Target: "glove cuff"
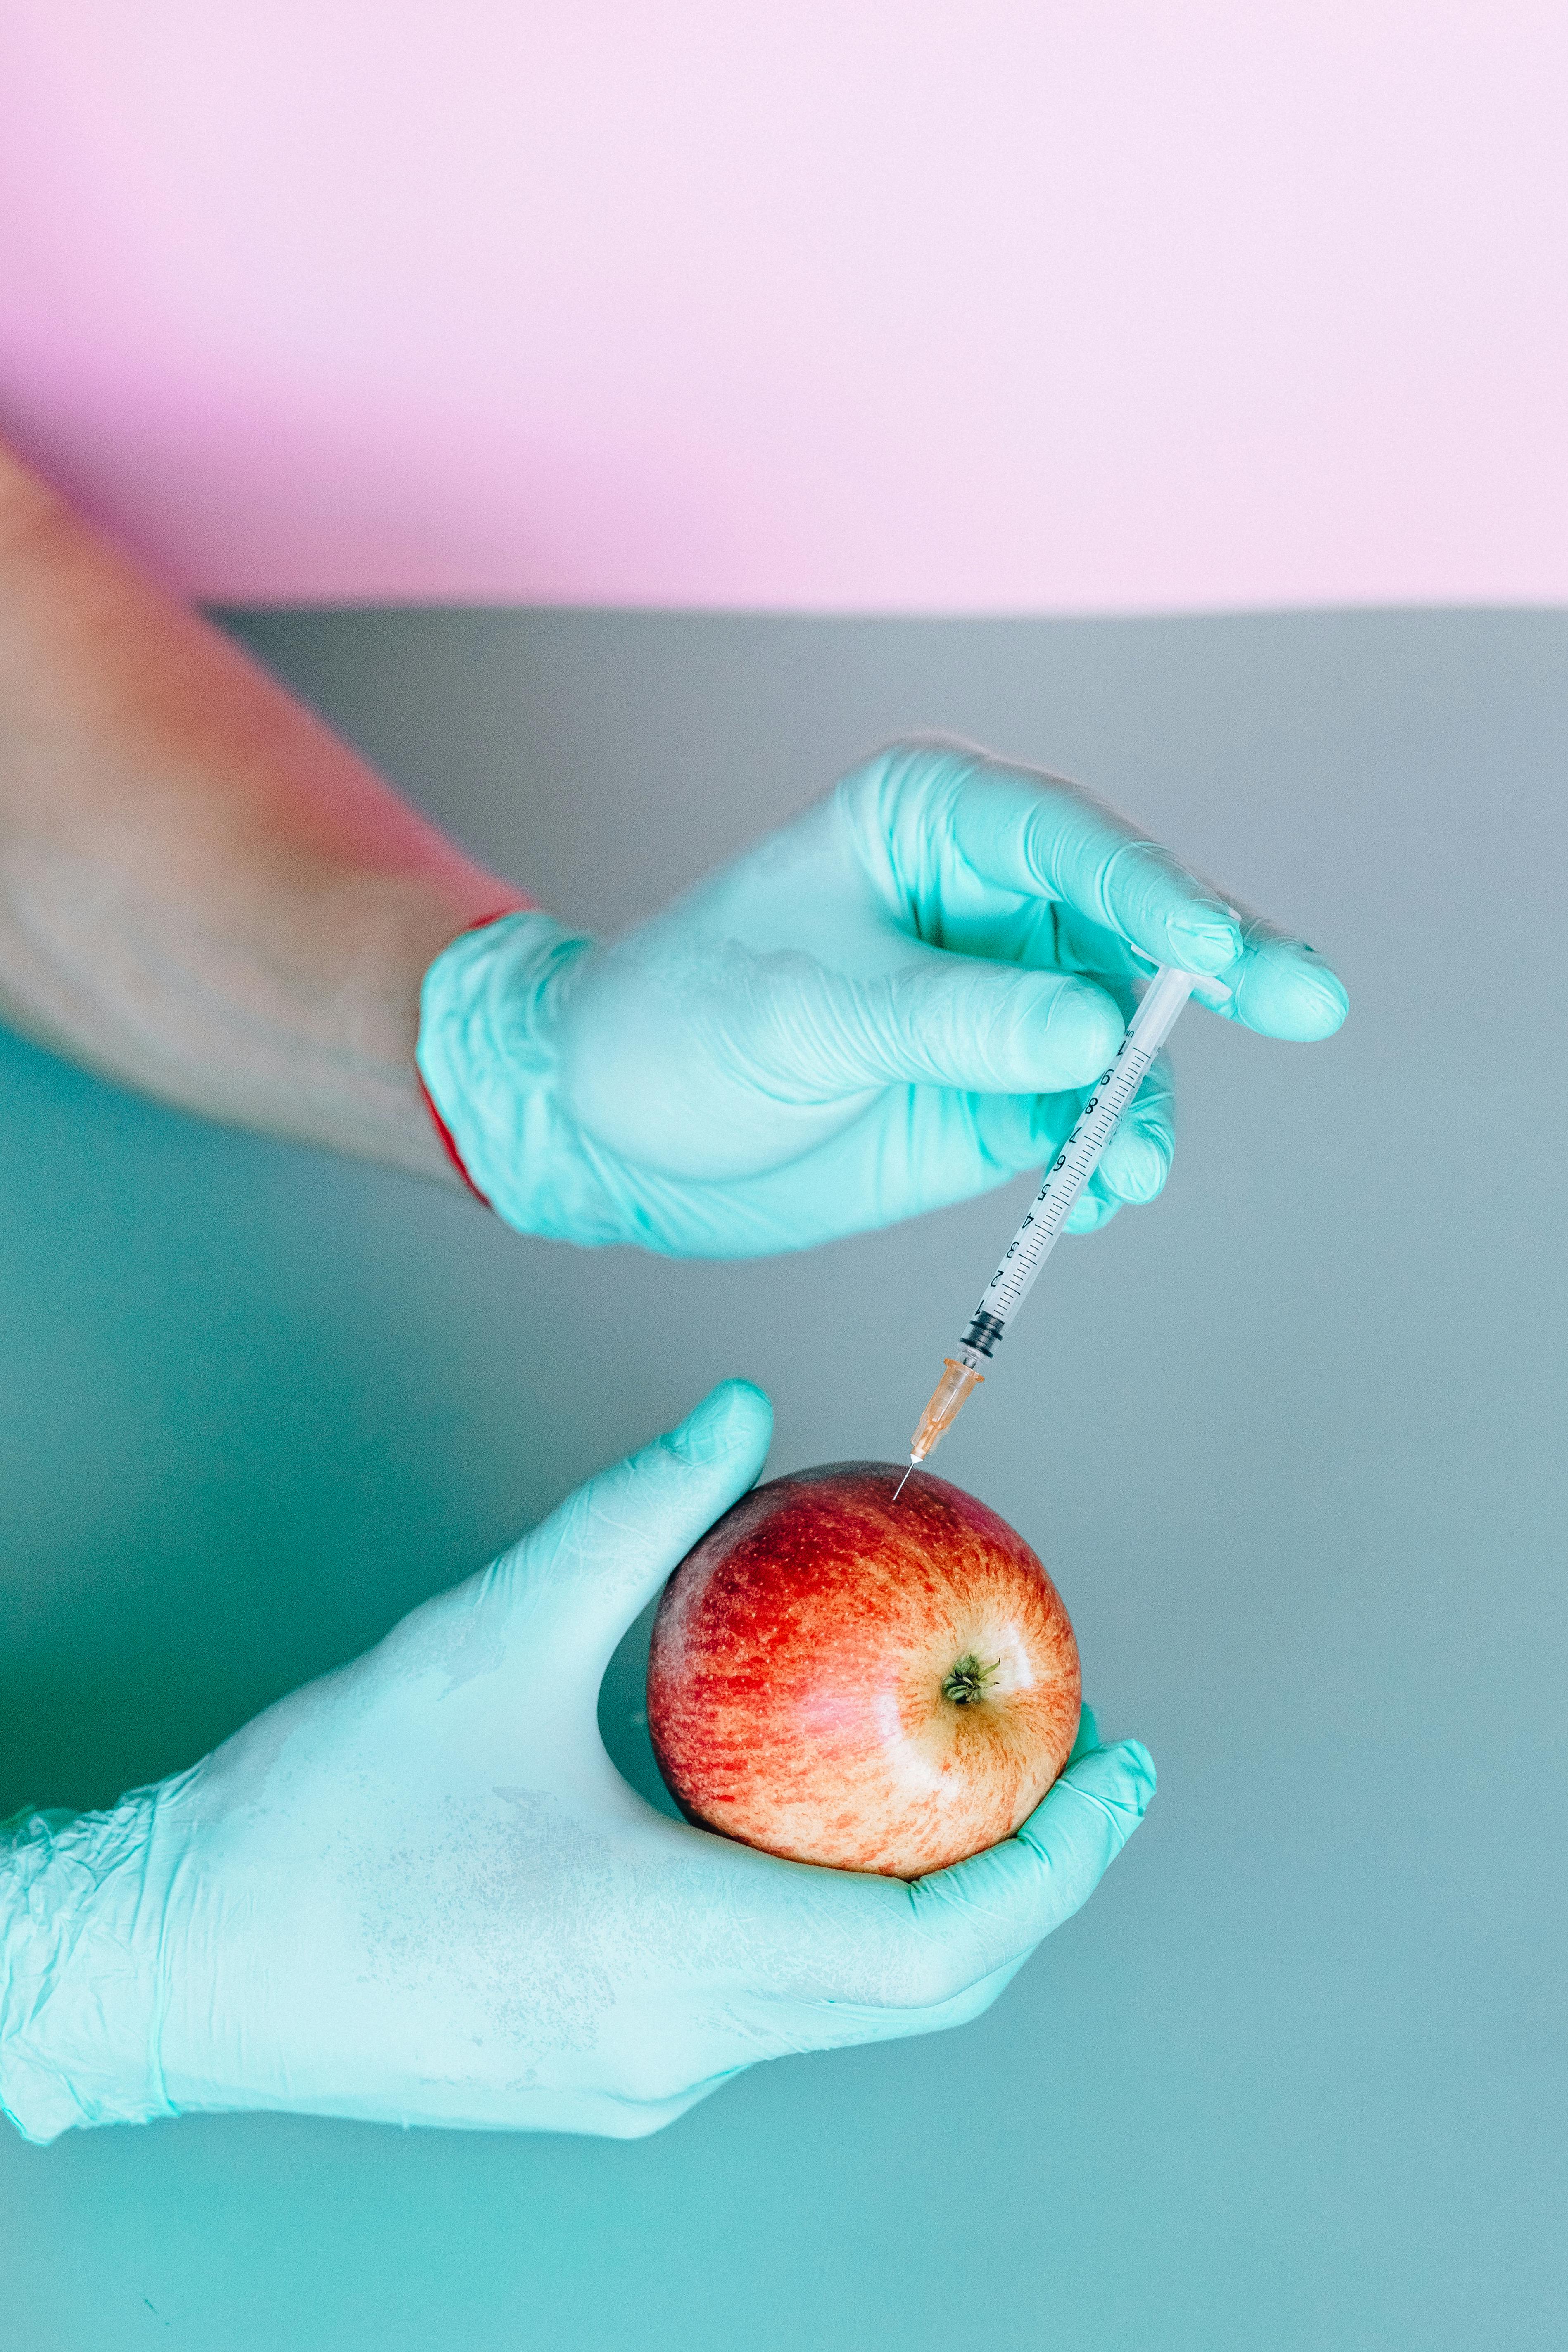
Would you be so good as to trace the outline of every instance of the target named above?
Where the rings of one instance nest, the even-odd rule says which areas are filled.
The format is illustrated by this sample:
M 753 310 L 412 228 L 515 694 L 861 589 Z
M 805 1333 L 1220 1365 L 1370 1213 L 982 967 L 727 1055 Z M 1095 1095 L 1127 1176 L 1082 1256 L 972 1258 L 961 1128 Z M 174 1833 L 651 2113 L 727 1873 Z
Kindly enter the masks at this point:
M 158 1923 L 163 1907 L 149 1884 L 156 1790 L 134 1790 L 109 1813 L 79 1815 L 57 1810 L 26 1811 L 0 1824 L 0 2107 L 26 2138 L 42 2144 L 74 2126 L 146 2121 L 177 2113 L 166 2095 L 157 2054 L 163 2004 Z
M 611 1237 L 599 1232 L 584 1176 L 563 1146 L 554 1098 L 556 1063 L 554 1008 L 563 982 L 592 940 L 538 910 L 508 913 L 459 935 L 432 961 L 423 982 L 416 1062 L 437 1123 L 469 1186 L 516 1230 L 546 1237 L 591 1242 Z

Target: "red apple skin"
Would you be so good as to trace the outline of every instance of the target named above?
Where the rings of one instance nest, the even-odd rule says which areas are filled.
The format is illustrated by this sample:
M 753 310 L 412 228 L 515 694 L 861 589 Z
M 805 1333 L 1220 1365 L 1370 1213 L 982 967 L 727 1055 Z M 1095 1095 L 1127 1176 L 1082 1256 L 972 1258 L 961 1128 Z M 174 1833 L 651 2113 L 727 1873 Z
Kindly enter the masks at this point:
M 1079 1656 L 1065 1605 L 1035 1552 L 1000 1517 L 954 1485 L 916 1471 L 893 1502 L 904 1466 L 855 1461 L 795 1473 L 753 1490 L 720 1520 L 684 1559 L 664 1591 L 652 1634 L 647 1720 L 664 1779 L 689 1817 L 740 1841 L 794 1860 L 910 1879 L 952 1864 L 1013 1833 L 1060 1773 L 1076 1734 L 1080 1706 Z

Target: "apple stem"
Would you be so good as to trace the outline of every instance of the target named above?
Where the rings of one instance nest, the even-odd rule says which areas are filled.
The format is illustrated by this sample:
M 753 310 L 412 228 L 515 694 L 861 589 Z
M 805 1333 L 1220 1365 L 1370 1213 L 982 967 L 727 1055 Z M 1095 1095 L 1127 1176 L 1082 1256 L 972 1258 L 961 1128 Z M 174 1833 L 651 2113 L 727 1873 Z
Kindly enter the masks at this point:
M 973 1654 L 968 1654 L 955 1662 L 942 1684 L 942 1695 L 954 1705 L 969 1705 L 983 1697 L 989 1683 L 1000 1664 L 999 1660 L 985 1664 Z

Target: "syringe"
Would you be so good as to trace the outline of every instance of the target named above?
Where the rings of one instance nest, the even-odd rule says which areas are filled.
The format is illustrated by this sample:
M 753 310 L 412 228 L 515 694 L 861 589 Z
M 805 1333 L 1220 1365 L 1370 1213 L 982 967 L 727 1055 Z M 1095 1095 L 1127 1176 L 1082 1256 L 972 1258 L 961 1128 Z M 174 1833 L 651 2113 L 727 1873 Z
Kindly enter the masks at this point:
M 937 1445 L 984 1375 L 984 1370 L 1058 1238 L 1068 1214 L 1194 987 L 1224 992 L 1222 984 L 1171 967 L 1160 967 L 1141 1000 L 1113 1061 L 1094 1087 L 1066 1144 L 1054 1160 L 991 1280 L 954 1355 L 944 1359 L 944 1370 L 913 1433 L 909 1459 L 911 1472 Z

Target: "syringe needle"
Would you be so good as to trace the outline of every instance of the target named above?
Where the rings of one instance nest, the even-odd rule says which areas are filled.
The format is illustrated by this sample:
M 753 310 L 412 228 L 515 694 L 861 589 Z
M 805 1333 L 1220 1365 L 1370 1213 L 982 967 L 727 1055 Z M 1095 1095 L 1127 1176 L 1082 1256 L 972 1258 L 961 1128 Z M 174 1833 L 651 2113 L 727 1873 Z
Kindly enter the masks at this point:
M 915 1466 L 912 1456 L 910 1464 L 894 1491 L 892 1501 L 896 1503 Z

